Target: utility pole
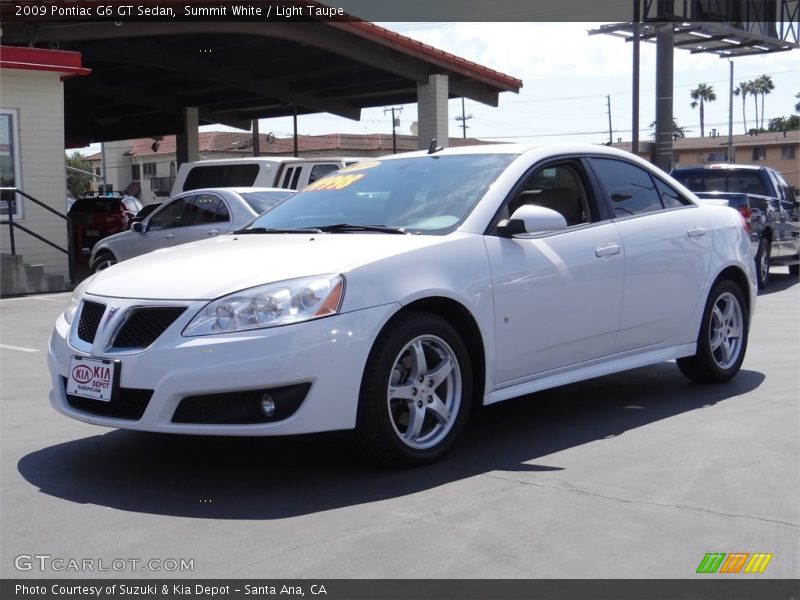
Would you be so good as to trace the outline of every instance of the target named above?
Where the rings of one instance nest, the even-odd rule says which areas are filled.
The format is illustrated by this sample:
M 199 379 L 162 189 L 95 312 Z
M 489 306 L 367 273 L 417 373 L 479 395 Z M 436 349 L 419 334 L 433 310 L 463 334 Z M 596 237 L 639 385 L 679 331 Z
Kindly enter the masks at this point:
M 466 139 L 466 130 L 468 126 L 466 125 L 466 121 L 473 118 L 473 114 L 465 115 L 465 101 L 463 96 L 461 100 L 462 108 L 462 114 L 460 117 L 456 116 L 455 120 L 461 122 L 462 132 L 462 137 Z
M 728 136 L 727 159 L 728 163 L 734 163 L 733 150 L 733 90 L 734 68 L 733 60 L 729 58 L 730 71 L 729 84 L 729 119 Z
M 397 117 L 394 115 L 396 110 L 398 116 L 402 111 L 402 107 L 393 107 L 391 108 L 384 108 L 384 114 L 391 111 L 392 119 L 392 140 L 393 154 L 397 154 L 396 135 L 396 129 L 399 125 L 399 116 Z
M 608 115 L 609 137 L 609 141 L 608 145 L 611 146 L 613 142 L 612 121 L 611 112 L 610 95 L 607 95 L 607 107 Z
M 252 137 L 253 157 L 260 157 L 260 140 L 259 121 L 257 117 L 252 120 Z
M 631 153 L 639 155 L 639 95 L 640 81 L 639 77 L 640 65 L 640 4 L 639 0 L 633 0 L 633 64 L 632 85 L 633 89 L 632 112 L 632 126 Z

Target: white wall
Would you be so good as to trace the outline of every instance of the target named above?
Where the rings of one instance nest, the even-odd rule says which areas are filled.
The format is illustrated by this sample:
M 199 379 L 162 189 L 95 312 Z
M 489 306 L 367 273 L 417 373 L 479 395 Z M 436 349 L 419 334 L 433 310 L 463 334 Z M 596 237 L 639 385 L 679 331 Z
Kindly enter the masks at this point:
M 18 188 L 63 214 L 66 209 L 66 193 L 63 86 L 59 73 L 43 71 L 28 71 L 16 69 L 0 69 L 0 85 L 2 89 L 0 104 L 4 108 L 16 110 L 20 149 L 20 172 L 18 178 Z M 48 273 L 68 276 L 68 256 L 19 230 L 15 230 L 16 249 L 27 264 L 43 264 Z M 67 248 L 67 227 L 65 221 L 33 203 L 23 200 L 23 215 L 19 223 L 62 247 Z M 0 248 L 3 253 L 10 253 L 7 225 L 0 228 Z

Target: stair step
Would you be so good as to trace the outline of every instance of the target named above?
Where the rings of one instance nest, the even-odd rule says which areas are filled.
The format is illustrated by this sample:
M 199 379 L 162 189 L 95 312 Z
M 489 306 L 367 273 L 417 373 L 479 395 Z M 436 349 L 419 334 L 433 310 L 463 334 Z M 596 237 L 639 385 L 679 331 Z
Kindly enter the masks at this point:
M 0 259 L 0 297 L 14 296 L 38 293 L 58 292 L 68 290 L 69 286 L 63 277 L 59 275 L 46 273 L 42 264 L 25 264 L 23 256 L 19 255 L 1 254 Z

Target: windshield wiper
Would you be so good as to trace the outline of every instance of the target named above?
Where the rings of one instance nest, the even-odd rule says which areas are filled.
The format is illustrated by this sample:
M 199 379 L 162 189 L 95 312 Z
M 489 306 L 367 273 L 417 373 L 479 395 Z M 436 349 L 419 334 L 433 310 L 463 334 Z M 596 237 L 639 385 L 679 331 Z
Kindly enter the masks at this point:
M 238 230 L 233 233 L 238 234 L 246 234 L 279 233 L 322 233 L 323 229 L 312 227 L 290 228 L 273 228 L 258 227 L 254 228 L 247 228 Z
M 344 223 L 321 226 L 318 229 L 325 233 L 348 232 L 363 231 L 396 234 L 407 234 L 407 232 L 402 228 L 383 225 L 360 225 Z

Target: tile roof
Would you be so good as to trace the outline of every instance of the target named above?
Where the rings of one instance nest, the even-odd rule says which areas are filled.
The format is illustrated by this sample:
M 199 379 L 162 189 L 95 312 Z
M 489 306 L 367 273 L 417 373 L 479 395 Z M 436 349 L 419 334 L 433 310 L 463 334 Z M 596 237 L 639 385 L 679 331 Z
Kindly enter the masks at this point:
M 344 151 L 356 154 L 367 151 L 377 151 L 392 152 L 392 134 L 327 134 L 323 135 L 298 135 L 298 152 L 320 152 Z M 199 153 L 228 153 L 244 155 L 252 155 L 252 134 L 248 132 L 234 132 L 213 131 L 199 133 Z M 155 151 L 153 149 L 156 138 L 145 138 L 130 140 L 130 147 L 125 155 L 142 157 L 172 155 L 176 154 L 176 139 L 173 134 L 161 138 Z M 276 138 L 271 134 L 260 134 L 260 155 L 292 155 L 294 151 L 294 143 L 291 137 Z M 397 151 L 408 151 L 417 150 L 417 137 L 410 135 L 396 135 Z M 472 138 L 449 138 L 450 146 L 458 146 L 495 143 Z M 101 160 L 101 153 L 88 156 L 88 160 Z

